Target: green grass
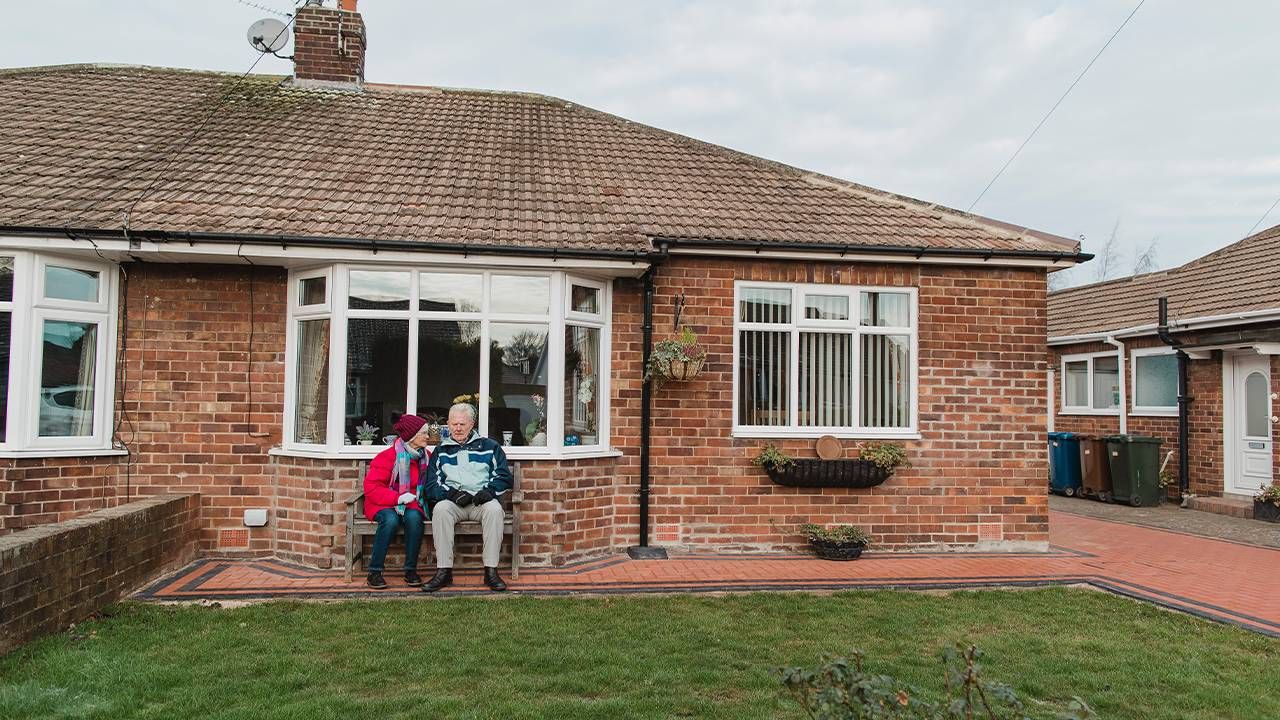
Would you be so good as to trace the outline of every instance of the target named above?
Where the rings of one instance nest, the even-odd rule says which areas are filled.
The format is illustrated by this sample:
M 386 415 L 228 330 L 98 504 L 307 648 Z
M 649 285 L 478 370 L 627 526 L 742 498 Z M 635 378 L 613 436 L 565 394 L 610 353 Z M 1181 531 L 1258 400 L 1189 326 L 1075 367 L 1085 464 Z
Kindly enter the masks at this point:
M 979 591 L 938 595 L 877 591 L 818 596 L 800 594 L 562 599 L 517 598 L 262 604 L 232 609 L 126 604 L 113 608 L 110 615 L 0 657 L 0 718 L 446 718 L 801 718 L 802 710 L 781 695 L 774 669 L 783 665 L 816 665 L 821 655 L 859 647 L 868 652 L 872 667 L 929 690 L 942 687 L 937 651 L 954 640 L 975 641 L 986 653 L 986 676 L 1013 684 L 1020 695 L 1057 702 L 1080 694 L 1106 719 L 1280 718 L 1280 641 L 1101 593 L 1059 588 L 1031 591 Z

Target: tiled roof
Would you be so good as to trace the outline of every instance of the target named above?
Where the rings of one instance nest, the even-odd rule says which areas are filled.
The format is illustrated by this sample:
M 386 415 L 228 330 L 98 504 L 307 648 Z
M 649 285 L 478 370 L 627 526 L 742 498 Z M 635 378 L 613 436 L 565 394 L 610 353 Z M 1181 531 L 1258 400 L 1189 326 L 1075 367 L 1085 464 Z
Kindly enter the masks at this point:
M 651 237 L 745 240 L 765 243 L 924 247 L 998 251 L 1075 253 L 1077 243 L 774 163 L 546 96 L 434 88 L 369 85 L 363 93 L 298 88 L 275 76 L 251 76 L 237 86 L 234 75 L 139 67 L 64 66 L 0 71 L 0 226 L 121 228 L 128 208 L 142 195 L 129 220 L 133 231 L 212 232 L 629 251 L 651 249 Z M 225 105 L 185 144 L 219 98 L 232 91 Z
M 1280 224 L 1175 269 L 1052 292 L 1048 299 L 1049 338 L 1060 337 L 1128 328 L 1157 323 L 1157 298 L 1168 296 L 1170 322 L 1268 309 L 1280 309 Z

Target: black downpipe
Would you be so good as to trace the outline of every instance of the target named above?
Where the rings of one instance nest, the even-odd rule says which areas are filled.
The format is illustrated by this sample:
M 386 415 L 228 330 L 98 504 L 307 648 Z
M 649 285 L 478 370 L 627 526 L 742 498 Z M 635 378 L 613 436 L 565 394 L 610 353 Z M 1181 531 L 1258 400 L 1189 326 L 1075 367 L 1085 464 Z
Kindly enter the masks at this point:
M 1157 333 L 1161 341 L 1175 350 L 1178 363 L 1178 434 L 1179 456 L 1179 500 L 1184 503 L 1189 493 L 1189 405 L 1195 399 L 1189 395 L 1189 357 L 1182 348 L 1182 344 L 1169 334 L 1168 322 L 1167 297 L 1159 297 L 1158 302 L 1158 322 Z
M 641 403 L 639 505 L 639 521 L 640 525 L 639 544 L 628 548 L 628 555 L 634 559 L 667 559 L 666 549 L 649 546 L 649 513 L 651 489 L 650 466 L 650 445 L 652 410 L 652 380 L 646 377 L 642 386 Z M 652 347 L 653 320 L 654 278 L 657 267 L 655 263 L 643 275 L 643 322 L 642 327 L 643 367 L 647 369 Z

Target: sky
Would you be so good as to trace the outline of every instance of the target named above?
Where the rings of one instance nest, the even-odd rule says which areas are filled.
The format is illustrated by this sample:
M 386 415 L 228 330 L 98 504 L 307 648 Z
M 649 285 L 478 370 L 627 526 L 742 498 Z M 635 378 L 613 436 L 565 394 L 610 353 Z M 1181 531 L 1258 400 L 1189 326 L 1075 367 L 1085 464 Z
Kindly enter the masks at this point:
M 965 210 L 1136 5 L 1138 0 L 1017 1 L 689 0 L 519 2 L 410 0 L 361 0 L 368 36 L 367 81 L 539 92 L 781 162 Z M 1157 269 L 1181 264 L 1244 237 L 1280 196 L 1280 151 L 1275 130 L 1280 98 L 1273 90 L 1280 63 L 1280 2 L 1148 0 L 973 212 L 1075 239 L 1095 253 L 1115 234 L 1114 275 L 1130 274 L 1136 257 L 1154 244 Z M 0 46 L 0 68 L 88 62 L 138 64 L 245 72 L 257 58 L 244 36 L 252 21 L 292 10 L 293 0 L 42 0 L 14 3 L 5 14 L 15 28 Z M 1097 262 L 1074 269 L 1058 282 L 1071 285 L 1099 279 Z M 291 63 L 267 55 L 255 71 L 288 74 Z M 1280 223 L 1279 207 L 1258 228 Z

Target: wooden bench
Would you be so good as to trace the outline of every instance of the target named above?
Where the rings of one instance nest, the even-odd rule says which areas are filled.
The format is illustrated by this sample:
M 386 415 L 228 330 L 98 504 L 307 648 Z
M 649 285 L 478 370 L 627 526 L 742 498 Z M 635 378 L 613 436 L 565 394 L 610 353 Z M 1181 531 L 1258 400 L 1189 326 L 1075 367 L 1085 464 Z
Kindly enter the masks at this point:
M 345 501 L 347 509 L 346 536 L 345 578 L 348 583 L 352 580 L 355 561 L 363 556 L 363 537 L 376 535 L 377 523 L 366 519 L 364 512 L 364 494 L 362 490 Z M 511 578 L 517 581 L 520 564 L 520 508 L 522 497 L 517 484 L 518 475 L 513 467 L 512 472 L 512 489 L 499 498 L 507 512 L 502 533 L 511 537 Z M 479 521 L 464 520 L 458 523 L 456 534 L 477 535 L 481 532 Z M 428 519 L 424 524 L 424 543 L 432 538 L 432 523 Z

